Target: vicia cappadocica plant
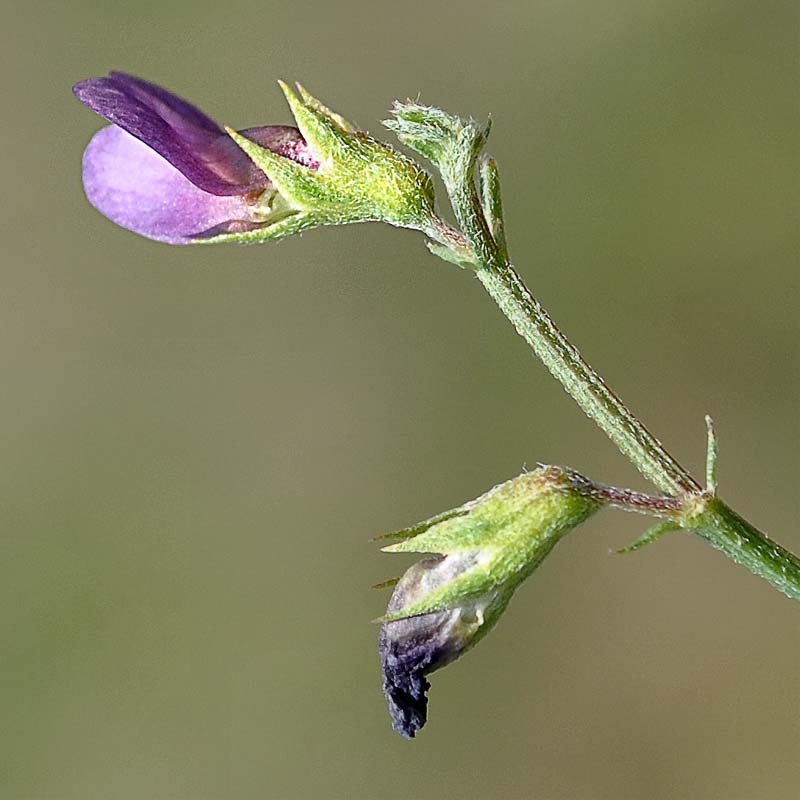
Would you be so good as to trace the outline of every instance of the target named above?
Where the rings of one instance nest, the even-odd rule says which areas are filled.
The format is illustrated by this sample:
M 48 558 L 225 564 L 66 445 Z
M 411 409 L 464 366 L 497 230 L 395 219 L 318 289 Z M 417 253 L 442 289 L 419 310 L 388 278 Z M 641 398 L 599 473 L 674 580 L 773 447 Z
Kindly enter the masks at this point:
M 480 640 L 499 619 L 515 590 L 566 533 L 606 506 L 653 516 L 657 521 L 624 552 L 635 550 L 672 531 L 693 533 L 794 600 L 800 600 L 800 560 L 739 516 L 717 496 L 717 446 L 712 421 L 707 417 L 707 466 L 704 486 L 685 470 L 611 390 L 563 334 L 516 273 L 508 254 L 497 166 L 484 150 L 490 128 L 414 102 L 397 103 L 386 126 L 409 148 L 428 160 L 439 171 L 457 224 L 453 226 L 436 213 L 432 178 L 418 163 L 356 128 L 298 86 L 297 93 L 281 82 L 297 126 L 274 125 L 240 130 L 224 129 L 192 105 L 160 87 L 124 73 L 112 72 L 108 77 L 87 79 L 74 86 L 76 96 L 112 124 L 96 133 L 84 153 L 83 183 L 89 201 L 110 220 L 146 237 L 174 244 L 229 242 L 256 243 L 284 237 L 318 226 L 378 221 L 423 232 L 432 253 L 463 268 L 479 280 L 529 346 L 582 409 L 657 489 L 652 495 L 605 485 L 566 468 L 543 465 L 501 484 L 475 500 L 381 539 L 391 541 L 384 550 L 424 555 L 395 582 L 386 615 L 379 620 L 383 686 L 395 730 L 411 738 L 426 722 L 428 675 L 453 661 Z

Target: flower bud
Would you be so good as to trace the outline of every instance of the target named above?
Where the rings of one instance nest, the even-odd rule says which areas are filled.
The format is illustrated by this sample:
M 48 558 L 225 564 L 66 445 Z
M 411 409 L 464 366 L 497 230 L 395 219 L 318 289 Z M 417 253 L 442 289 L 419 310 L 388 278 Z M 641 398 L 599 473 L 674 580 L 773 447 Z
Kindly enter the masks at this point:
M 388 552 L 420 552 L 434 555 L 411 566 L 396 584 L 381 626 L 379 647 L 383 670 L 383 685 L 394 729 L 409 739 L 426 723 L 428 681 L 426 675 L 452 662 L 480 640 L 498 620 L 518 585 L 534 570 L 562 536 L 583 521 L 602 505 L 584 477 L 564 468 L 544 466 L 506 482 L 473 501 L 406 530 L 388 536 L 404 540 L 383 549 Z
M 83 175 L 87 197 L 98 210 L 117 224 L 149 238 L 173 244 L 221 242 L 252 243 L 280 239 L 319 225 L 381 220 L 397 226 L 429 230 L 433 219 L 433 186 L 430 176 L 413 161 L 354 127 L 298 86 L 299 96 L 281 84 L 298 126 L 273 125 L 225 130 L 195 106 L 162 87 L 125 73 L 113 72 L 108 76 L 81 81 L 72 89 L 80 101 L 112 123 L 95 134 L 84 154 Z

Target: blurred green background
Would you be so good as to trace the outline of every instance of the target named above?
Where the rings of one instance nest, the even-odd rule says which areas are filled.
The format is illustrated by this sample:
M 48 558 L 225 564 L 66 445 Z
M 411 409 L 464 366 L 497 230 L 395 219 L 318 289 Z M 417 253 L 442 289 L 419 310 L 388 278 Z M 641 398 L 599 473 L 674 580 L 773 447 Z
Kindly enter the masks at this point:
M 721 492 L 739 511 L 796 552 L 798 448 L 798 14 L 796 2 L 661 0 L 428 3 L 133 2 L 108 4 L 74 1 L 9 6 L 0 37 L 4 65 L 2 326 L 0 608 L 1 797 L 26 800 L 515 798 L 796 800 L 800 791 L 800 608 L 698 541 L 679 536 L 625 558 L 608 555 L 643 530 L 644 520 L 613 511 L 600 515 L 564 542 L 515 598 L 497 630 L 467 658 L 433 677 L 429 725 L 412 744 L 392 733 L 381 693 L 374 625 L 388 597 L 369 585 L 401 572 L 408 560 L 381 554 L 369 537 L 453 507 L 537 461 L 567 464 L 599 479 L 643 488 L 642 481 L 532 357 L 473 278 L 429 256 L 418 235 L 375 225 L 330 229 L 259 248 L 172 248 L 138 238 L 100 217 L 84 200 L 80 182 L 80 152 L 102 122 L 72 98 L 71 83 L 119 67 L 166 85 L 235 127 L 291 121 L 275 80 L 296 79 L 373 134 L 394 98 L 412 97 L 494 122 L 491 146 L 503 173 L 510 244 L 519 269 L 573 340 L 680 460 L 702 475 L 705 412 L 714 414 L 721 438 Z

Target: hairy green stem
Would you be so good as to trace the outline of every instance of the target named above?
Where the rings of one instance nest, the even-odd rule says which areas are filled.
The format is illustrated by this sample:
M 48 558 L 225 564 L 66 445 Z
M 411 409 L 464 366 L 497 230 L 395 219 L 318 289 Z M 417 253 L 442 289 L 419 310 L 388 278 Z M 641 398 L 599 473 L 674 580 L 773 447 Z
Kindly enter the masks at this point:
M 666 493 L 676 495 L 700 492 L 701 488 L 692 477 L 628 409 L 560 331 L 547 312 L 528 290 L 508 259 L 502 227 L 502 209 L 499 180 L 495 163 L 486 157 L 480 164 L 480 194 L 473 178 L 486 133 L 470 125 L 462 130 L 463 145 L 457 149 L 452 159 L 442 164 L 442 174 L 455 215 L 472 256 L 477 276 L 494 300 L 534 352 L 582 409 L 608 436 L 645 477 Z M 454 236 L 444 221 L 437 224 L 438 240 L 452 243 Z
M 665 449 L 621 401 L 560 331 L 541 304 L 532 296 L 510 264 L 482 265 L 476 270 L 478 278 L 506 316 L 544 364 L 584 411 L 609 437 L 642 474 L 664 492 L 674 495 L 698 492 L 700 487 L 689 474 Z
M 716 497 L 705 495 L 697 499 L 696 508 L 689 507 L 681 525 L 695 533 L 734 561 L 770 583 L 789 597 L 800 601 L 800 559 L 792 553 L 767 537 Z
M 692 532 L 793 599 L 800 600 L 800 560 L 745 521 L 716 497 L 716 441 L 709 418 L 707 480 L 706 490 L 682 467 L 624 404 L 572 345 L 524 284 L 508 259 L 502 225 L 502 207 L 495 163 L 484 160 L 480 166 L 480 193 L 475 186 L 476 161 L 483 137 L 475 136 L 471 148 L 461 148 L 460 157 L 443 165 L 442 174 L 460 231 L 438 219 L 428 234 L 448 251 L 453 261 L 472 267 L 481 283 L 529 346 L 585 413 L 607 434 L 618 448 L 642 474 L 667 495 L 659 498 L 603 486 L 611 505 L 666 518 L 627 549 L 637 549 L 668 531 L 681 529 Z
M 466 240 L 441 220 L 429 234 L 452 250 L 459 253 L 464 260 L 471 257 L 478 278 L 506 316 L 544 364 L 581 408 L 608 436 L 645 477 L 667 494 L 680 495 L 700 492 L 701 487 L 622 402 L 559 329 L 542 305 L 534 298 L 492 237 L 478 201 L 477 193 L 465 187 L 451 195 L 456 215 L 467 234 Z M 466 254 L 470 244 L 472 253 Z

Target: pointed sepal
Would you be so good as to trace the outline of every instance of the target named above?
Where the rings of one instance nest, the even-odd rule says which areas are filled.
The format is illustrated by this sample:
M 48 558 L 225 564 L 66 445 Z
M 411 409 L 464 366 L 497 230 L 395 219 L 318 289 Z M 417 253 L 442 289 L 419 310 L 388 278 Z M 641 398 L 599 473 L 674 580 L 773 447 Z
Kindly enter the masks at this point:
M 375 541 L 394 540 L 405 540 L 416 536 L 424 532 L 433 526 L 457 516 L 461 516 L 465 514 L 469 511 L 469 505 L 467 504 L 460 507 L 443 512 L 419 523 L 400 530 L 378 535 L 371 540 Z
M 674 522 L 668 520 L 657 523 L 649 528 L 635 540 L 628 545 L 615 551 L 618 554 L 627 554 L 639 550 L 648 545 L 658 540 L 664 535 L 668 533 L 683 530 L 680 526 Z
M 296 87 L 304 103 L 315 110 L 328 118 L 343 131 L 352 133 L 356 131 L 357 127 L 339 114 L 333 111 L 316 98 L 311 95 L 301 84 L 297 83 Z
M 339 149 L 346 147 L 346 129 L 333 119 L 332 112 L 305 91 L 302 98 L 295 93 L 284 81 L 277 81 L 289 105 L 298 127 L 302 135 L 319 157 L 323 165 L 334 157 Z

